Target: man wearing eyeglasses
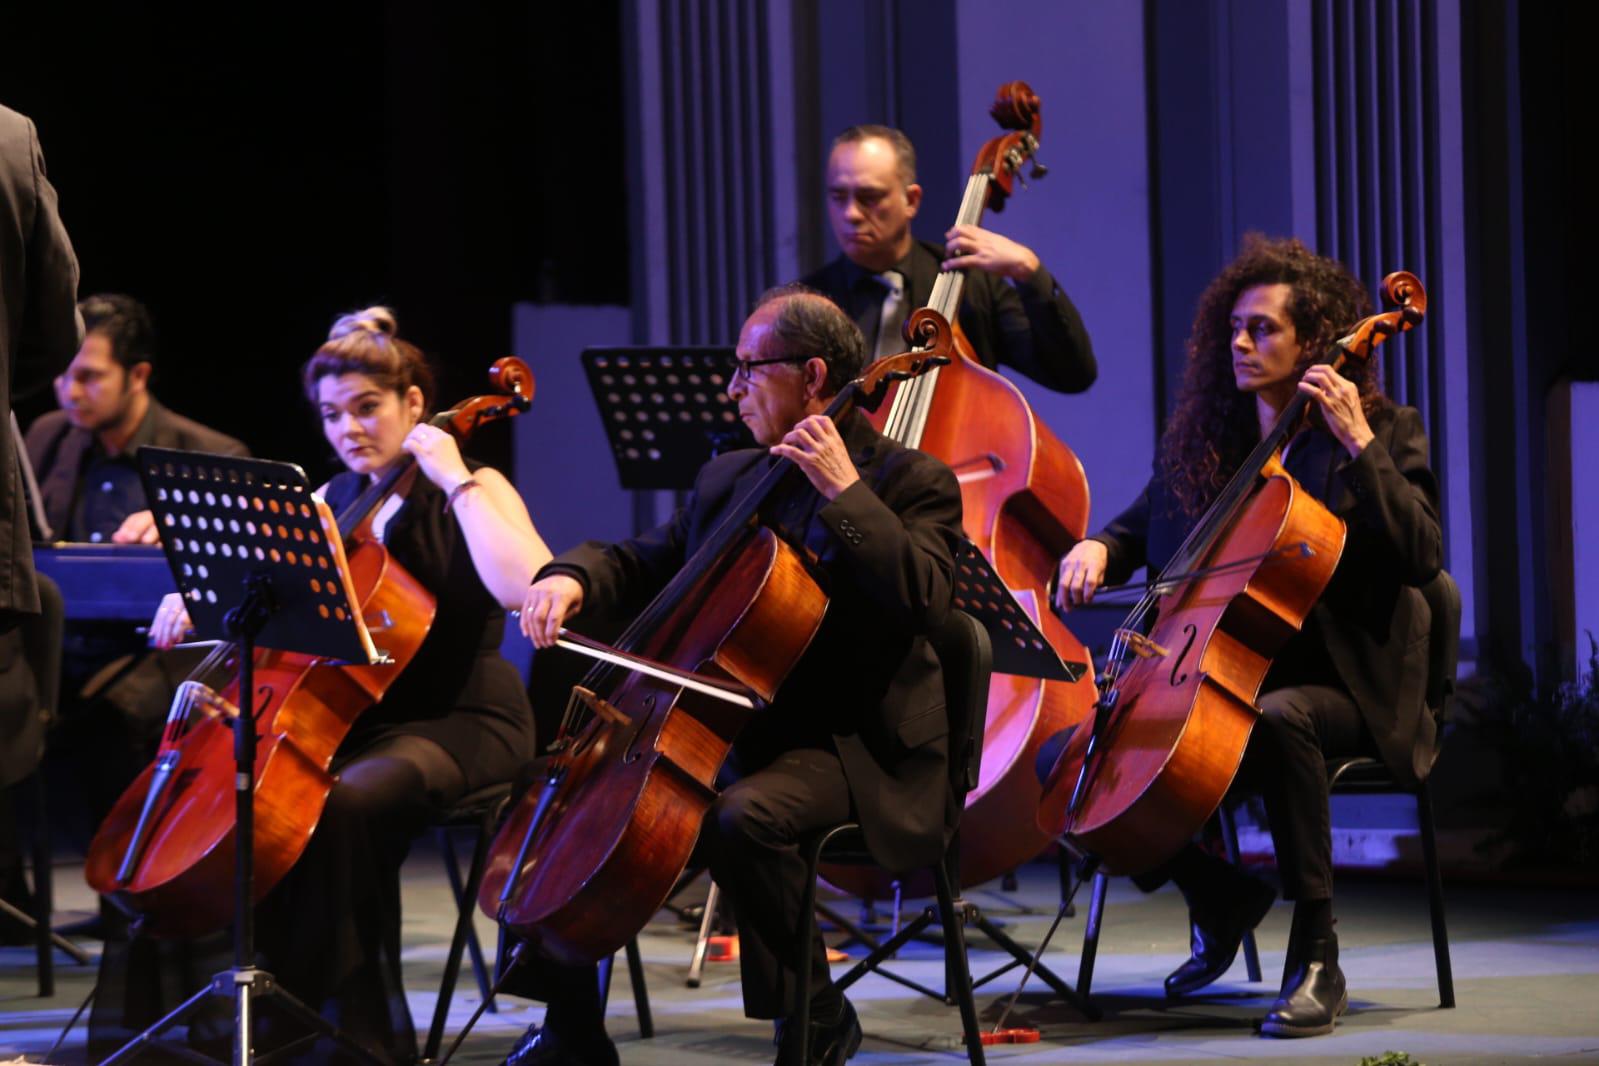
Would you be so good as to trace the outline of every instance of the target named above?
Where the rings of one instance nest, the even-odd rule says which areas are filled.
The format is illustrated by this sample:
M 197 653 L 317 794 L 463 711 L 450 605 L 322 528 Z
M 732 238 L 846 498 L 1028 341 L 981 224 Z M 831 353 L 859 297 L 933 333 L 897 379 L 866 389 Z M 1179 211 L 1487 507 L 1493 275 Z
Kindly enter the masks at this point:
M 799 908 L 806 867 L 797 844 L 812 832 L 848 820 L 859 820 L 874 856 L 889 870 L 906 871 L 937 861 L 949 830 L 948 739 L 941 668 L 926 638 L 950 608 L 954 552 L 961 536 L 961 500 L 954 475 L 941 461 L 878 435 L 864 416 L 852 412 L 836 425 L 821 412 L 866 363 L 863 337 L 846 315 L 820 293 L 792 286 L 764 296 L 740 332 L 736 353 L 740 364 L 728 390 L 760 448 L 725 453 L 702 468 L 689 503 L 666 526 L 612 546 L 590 543 L 559 556 L 541 571 L 523 603 L 522 627 L 540 648 L 552 647 L 562 625 L 582 611 L 640 610 L 662 589 L 777 458 L 791 460 L 803 475 L 776 490 L 761 511 L 761 521 L 814 561 L 830 600 L 823 626 L 770 705 L 752 718 L 735 744 L 734 759 L 743 776 L 721 792 L 702 825 L 699 851 L 734 909 L 739 925 L 745 1008 L 751 1018 L 783 1019 L 795 1005 L 795 931 L 809 924 Z M 544 1030 L 526 1035 L 511 1063 L 615 1062 L 615 1051 L 604 1034 L 592 977 L 547 982 L 552 1001 Z M 841 1063 L 859 1046 L 861 1031 L 853 1009 L 831 983 L 820 944 L 813 949 L 812 1062 Z M 788 1026 L 780 1033 L 778 1062 L 797 1062 L 798 1033 Z

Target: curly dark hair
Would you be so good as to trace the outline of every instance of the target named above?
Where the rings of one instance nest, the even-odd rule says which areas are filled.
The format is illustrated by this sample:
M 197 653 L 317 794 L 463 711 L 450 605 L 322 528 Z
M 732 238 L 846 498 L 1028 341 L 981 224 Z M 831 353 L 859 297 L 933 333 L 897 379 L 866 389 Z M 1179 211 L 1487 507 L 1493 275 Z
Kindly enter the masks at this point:
M 1371 310 L 1371 302 L 1361 282 L 1341 263 L 1315 254 L 1296 238 L 1270 239 L 1259 233 L 1248 233 L 1238 257 L 1208 286 L 1199 300 L 1187 347 L 1187 363 L 1178 402 L 1160 442 L 1160 463 L 1170 488 L 1187 515 L 1198 516 L 1216 497 L 1260 438 L 1254 395 L 1237 390 L 1233 379 L 1230 318 L 1239 296 L 1250 287 L 1283 283 L 1293 287 L 1288 309 L 1302 353 L 1296 376 L 1323 355 L 1334 341 Z M 1357 384 L 1367 414 L 1384 403 L 1376 359 L 1361 365 L 1346 365 L 1344 374 Z M 1312 419 L 1320 420 L 1320 411 L 1312 406 Z

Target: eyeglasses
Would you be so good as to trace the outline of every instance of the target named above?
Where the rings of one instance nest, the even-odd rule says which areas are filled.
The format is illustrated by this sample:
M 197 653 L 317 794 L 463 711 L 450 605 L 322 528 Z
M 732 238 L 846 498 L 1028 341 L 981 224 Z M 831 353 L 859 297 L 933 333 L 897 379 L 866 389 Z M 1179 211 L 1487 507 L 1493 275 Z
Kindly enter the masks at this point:
M 749 382 L 751 378 L 751 369 L 757 367 L 776 364 L 793 364 L 809 362 L 809 356 L 797 356 L 795 357 L 784 357 L 760 360 L 736 360 L 736 368 L 733 374 L 733 380 Z

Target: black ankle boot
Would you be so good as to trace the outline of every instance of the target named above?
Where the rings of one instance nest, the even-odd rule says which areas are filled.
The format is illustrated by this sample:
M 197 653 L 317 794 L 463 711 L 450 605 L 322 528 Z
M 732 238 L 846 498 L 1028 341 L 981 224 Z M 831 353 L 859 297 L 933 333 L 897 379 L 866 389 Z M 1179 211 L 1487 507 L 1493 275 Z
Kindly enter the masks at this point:
M 1271 886 L 1250 876 L 1239 873 L 1231 875 L 1225 885 L 1194 896 L 1190 901 L 1191 956 L 1164 980 L 1166 996 L 1173 998 L 1189 994 L 1214 982 L 1231 967 L 1245 935 L 1256 927 L 1270 910 L 1276 895 Z
M 1276 1037 L 1304 1037 L 1332 1032 L 1337 1017 L 1347 1009 L 1348 997 L 1345 979 L 1338 965 L 1338 949 L 1336 935 L 1329 936 L 1312 939 L 1289 951 L 1295 966 L 1287 976 L 1279 997 L 1261 1025 L 1261 1033 Z

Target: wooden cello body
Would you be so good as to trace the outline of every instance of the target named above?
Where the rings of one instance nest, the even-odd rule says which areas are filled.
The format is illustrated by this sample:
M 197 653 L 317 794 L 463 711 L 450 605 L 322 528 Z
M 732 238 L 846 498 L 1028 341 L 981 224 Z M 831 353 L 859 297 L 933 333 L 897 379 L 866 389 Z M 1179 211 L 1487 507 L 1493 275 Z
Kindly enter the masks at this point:
M 1273 658 L 1299 629 L 1330 581 L 1345 542 L 1345 526 L 1274 461 L 1223 536 L 1197 563 L 1199 569 L 1220 571 L 1185 583 L 1159 600 L 1159 619 L 1146 640 L 1166 653 L 1135 657 L 1118 684 L 1119 700 L 1137 711 L 1117 716 L 1099 742 L 1115 755 L 1097 773 L 1096 782 L 1069 822 L 1069 832 L 1113 873 L 1136 874 L 1161 863 L 1188 841 L 1217 807 L 1235 775 L 1257 716 L 1256 698 Z M 1091 731 L 1079 728 L 1063 752 L 1051 780 L 1070 781 L 1080 772 Z M 1040 807 L 1040 825 L 1066 827 L 1067 789 L 1050 789 Z M 1233 567 L 1234 560 L 1258 559 L 1258 566 Z
M 563 779 L 525 848 L 537 802 L 522 802 L 501 830 L 490 856 L 479 898 L 482 907 L 549 957 L 572 963 L 594 962 L 622 948 L 661 907 L 690 856 L 705 814 L 716 795 L 716 776 L 747 716 L 719 701 L 649 676 L 630 674 L 603 696 L 603 709 L 589 718 L 561 757 L 568 762 Z M 638 647 L 643 656 L 702 676 L 734 679 L 768 702 L 819 629 L 828 601 L 793 550 L 767 529 L 754 529 L 686 594 L 677 610 Z M 514 867 L 517 892 L 502 912 L 499 900 Z
M 413 462 L 401 461 L 338 517 L 339 537 L 327 536 L 331 545 L 345 540 L 354 602 L 390 660 L 383 665 L 346 665 L 299 653 L 258 647 L 254 657 L 252 705 L 258 739 L 255 767 L 253 901 L 259 901 L 295 865 L 312 836 L 336 778 L 328 771 L 336 752 L 361 713 L 381 699 L 421 647 L 435 618 L 435 598 L 398 564 L 370 531 L 370 515 L 379 503 L 418 475 Z M 238 648 L 219 647 L 179 690 L 156 760 L 125 791 L 97 831 L 86 857 L 85 876 L 90 886 L 136 917 L 141 931 L 159 937 L 192 937 L 223 928 L 233 917 L 232 881 L 235 858 L 234 740 L 231 722 L 240 704 Z M 531 403 L 533 381 L 526 364 L 509 357 L 496 362 L 489 376 L 502 395 L 476 397 L 433 418 L 433 424 L 463 438 L 483 422 L 522 413 Z
M 994 674 L 990 686 L 979 784 L 968 794 L 960 849 L 962 885 L 988 881 L 1034 858 L 1050 842 L 1034 819 L 1042 793 L 1035 766 L 1044 740 L 1086 718 L 1096 700 L 1090 653 L 1049 608 L 1049 591 L 1059 558 L 1087 533 L 1091 497 L 1080 459 L 1037 417 L 1016 384 L 982 364 L 957 324 L 963 275 L 946 271 L 936 282 L 928 307 L 953 325 L 955 357 L 950 364 L 896 387 L 890 399 L 872 418 L 879 430 L 896 441 L 938 457 L 954 470 L 962 492 L 964 530 L 1064 661 L 1084 664 L 1086 671 L 1078 681 L 1070 682 Z M 1023 162 L 1035 152 L 1041 127 L 1039 98 L 1022 82 L 1002 85 L 991 113 L 1009 133 L 989 141 L 978 154 L 956 223 L 977 224 L 986 208 L 1000 209 Z M 885 898 L 892 890 L 881 873 L 864 867 L 829 868 L 826 877 L 840 888 L 862 896 Z M 920 344 L 924 335 L 917 311 L 907 322 L 906 333 Z M 914 894 L 931 894 L 931 882 L 913 885 Z
M 1214 501 L 1116 636 L 1091 727 L 1074 732 L 1048 776 L 1038 818 L 1042 830 L 1066 834 L 1113 873 L 1136 874 L 1157 867 L 1180 849 L 1208 821 L 1233 781 L 1259 712 L 1255 702 L 1273 659 L 1301 627 L 1333 576 L 1348 532 L 1341 522 L 1283 469 L 1280 454 L 1307 419 L 1308 398 L 1298 392 Z M 1398 271 L 1385 279 L 1385 294 L 1401 309 L 1363 319 L 1321 359 L 1337 370 L 1347 359 L 1368 360 L 1381 340 L 1422 320 L 1427 296 L 1415 276 Z
M 591 671 L 569 700 L 566 722 L 551 749 L 543 785 L 530 790 L 494 839 L 479 900 L 482 909 L 547 957 L 571 963 L 596 962 L 624 946 L 660 908 L 690 857 L 706 812 L 716 797 L 715 777 L 737 734 L 756 706 L 770 702 L 821 626 L 828 600 L 795 550 L 757 521 L 761 504 L 798 469 L 787 459 L 774 459 L 617 643 L 618 648 L 561 642 L 608 663 Z M 841 391 L 826 413 L 836 420 L 858 400 L 881 399 L 883 382 L 947 357 L 931 352 L 898 356 L 875 364 Z
M 256 717 L 260 737 L 256 759 L 254 900 L 258 902 L 298 860 L 316 827 L 335 779 L 328 769 L 335 753 L 361 712 L 379 700 L 424 640 L 434 617 L 435 601 L 376 541 L 361 542 L 348 557 L 364 617 L 391 619 L 381 636 L 393 666 L 332 666 L 304 654 L 259 648 L 254 666 Z M 140 823 L 160 757 L 119 798 L 93 838 L 85 862 L 85 876 L 91 887 L 140 919 L 141 931 L 160 937 L 192 937 L 223 928 L 232 919 L 233 903 L 228 887 L 235 865 L 233 729 L 224 716 L 207 717 L 188 730 L 176 747 L 172 782 L 160 798 L 131 878 L 118 878 Z M 236 659 L 218 665 L 234 677 L 218 694 L 235 708 L 239 702 Z

